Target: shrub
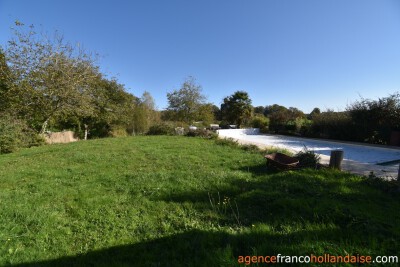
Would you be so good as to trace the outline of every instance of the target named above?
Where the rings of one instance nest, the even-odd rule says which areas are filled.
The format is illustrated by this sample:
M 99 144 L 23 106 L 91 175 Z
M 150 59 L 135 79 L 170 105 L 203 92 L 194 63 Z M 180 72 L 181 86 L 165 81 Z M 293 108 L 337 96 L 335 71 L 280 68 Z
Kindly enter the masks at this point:
M 301 126 L 299 132 L 301 136 L 313 136 L 312 127 L 312 125 L 313 121 L 311 120 L 305 120 L 305 121 Z
M 299 151 L 295 156 L 299 161 L 299 165 L 303 167 L 316 168 L 317 168 L 318 165 L 320 161 L 320 156 L 315 153 L 314 151 L 310 150 L 309 151 L 307 147 L 304 147 L 303 150 Z
M 125 127 L 123 126 L 113 126 L 110 132 L 110 135 L 113 137 L 124 137 L 128 136 L 128 133 Z
M 43 138 L 27 126 L 27 124 L 23 121 L 6 114 L 1 114 L 0 119 L 0 154 L 2 154 L 14 152 L 20 148 L 25 147 L 29 147 L 42 145 L 45 143 Z
M 293 122 L 292 121 L 288 122 L 285 126 L 284 125 L 285 131 L 294 133 L 296 130 L 296 124 Z
M 263 115 L 257 115 L 253 117 L 251 121 L 251 127 L 255 128 L 259 128 L 260 130 L 260 132 L 265 133 L 268 131 L 269 121 L 269 119 Z
M 161 123 L 153 125 L 150 127 L 148 132 L 146 133 L 149 135 L 174 135 L 175 133 L 175 126 L 171 123 L 165 122 L 161 122 Z
M 184 135 L 191 137 L 199 137 L 209 139 L 215 139 L 219 136 L 214 132 L 209 130 L 202 129 L 198 129 L 193 131 L 189 131 Z
M 357 141 L 361 141 L 380 144 L 386 144 L 390 142 L 391 130 L 400 130 L 400 93 L 398 92 L 377 100 L 372 100 L 361 98 L 361 100 L 355 102 L 348 106 L 347 110 L 354 126 L 354 131 L 356 135 Z
M 357 130 L 352 123 L 351 118 L 348 112 L 335 112 L 331 110 L 326 111 L 314 116 L 313 123 L 311 128 L 317 137 L 345 140 L 357 141 Z

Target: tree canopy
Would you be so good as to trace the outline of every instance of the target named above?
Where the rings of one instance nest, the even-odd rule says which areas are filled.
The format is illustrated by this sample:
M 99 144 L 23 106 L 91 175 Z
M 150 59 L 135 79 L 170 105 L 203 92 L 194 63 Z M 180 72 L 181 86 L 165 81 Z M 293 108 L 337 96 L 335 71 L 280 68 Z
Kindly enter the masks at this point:
M 108 136 L 117 129 L 122 133 L 134 132 L 135 124 L 140 118 L 140 108 L 145 106 L 147 110 L 154 110 L 154 101 L 149 93 L 145 93 L 141 100 L 126 91 L 124 86 L 114 78 L 108 79 L 100 70 L 96 63 L 96 56 L 82 49 L 80 45 L 73 45 L 65 41 L 62 35 L 56 32 L 52 35 L 37 33 L 34 26 L 26 27 L 21 22 L 17 22 L 13 32 L 13 36 L 6 47 L 0 49 L 0 112 L 10 114 L 14 117 L 24 121 L 32 128 L 43 134 L 47 129 L 56 130 L 71 129 L 80 133 L 84 127 L 86 134 L 89 130 L 92 137 L 101 137 Z M 144 114 L 147 125 L 153 121 L 147 113 Z
M 235 124 L 239 127 L 244 123 L 248 121 L 251 117 L 252 108 L 251 104 L 252 102 L 247 92 L 243 91 L 237 91 L 230 96 L 224 98 L 221 107 L 222 119 L 226 121 L 231 124 Z
M 195 78 L 190 76 L 184 82 L 179 90 L 175 90 L 171 92 L 167 93 L 167 96 L 169 105 L 167 109 L 176 121 L 182 121 L 188 123 L 192 123 L 199 118 L 200 107 L 205 103 L 206 97 L 202 93 L 202 89 L 200 85 L 196 83 Z
M 14 97 L 13 102 L 16 109 L 30 121 L 41 121 L 41 132 L 45 131 L 48 123 L 51 118 L 62 115 L 69 116 L 75 113 L 89 115 L 94 111 L 90 103 L 92 94 L 91 89 L 92 85 L 99 75 L 99 70 L 90 54 L 86 53 L 78 46 L 74 46 L 64 41 L 63 37 L 56 33 L 52 37 L 42 34 L 38 34 L 32 25 L 27 30 L 21 23 L 17 23 L 14 32 L 14 37 L 9 41 L 4 53 L 11 75 L 6 76 L 6 83 Z

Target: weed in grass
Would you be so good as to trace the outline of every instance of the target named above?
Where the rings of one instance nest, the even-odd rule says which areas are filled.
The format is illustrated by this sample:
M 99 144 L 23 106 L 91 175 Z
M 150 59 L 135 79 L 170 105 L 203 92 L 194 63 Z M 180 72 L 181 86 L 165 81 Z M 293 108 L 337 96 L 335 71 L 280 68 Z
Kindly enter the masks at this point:
M 232 205 L 230 198 L 226 196 L 225 195 L 221 201 L 221 198 L 219 192 L 217 194 L 219 199 L 215 199 L 212 195 L 212 194 L 208 193 L 209 201 L 213 211 L 218 214 L 221 215 L 227 215 L 227 212 L 231 212 L 230 213 L 234 219 L 237 224 L 237 226 L 239 229 L 242 225 L 240 220 L 240 216 L 238 207 L 236 201 L 234 201 L 235 207 L 235 209 Z

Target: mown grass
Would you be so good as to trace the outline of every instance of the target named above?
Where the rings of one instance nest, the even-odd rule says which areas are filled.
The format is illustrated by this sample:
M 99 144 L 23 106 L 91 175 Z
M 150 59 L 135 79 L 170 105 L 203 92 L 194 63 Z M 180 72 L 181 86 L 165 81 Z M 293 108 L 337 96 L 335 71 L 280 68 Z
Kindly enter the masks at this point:
M 0 265 L 23 266 L 237 266 L 238 255 L 300 255 L 329 253 L 335 255 L 398 255 L 400 238 L 400 196 L 387 183 L 329 170 L 307 170 L 284 172 L 266 171 L 264 158 L 254 149 L 241 149 L 233 145 L 217 145 L 215 141 L 196 138 L 169 136 L 150 136 L 98 140 L 26 149 L 14 154 L 0 156 Z

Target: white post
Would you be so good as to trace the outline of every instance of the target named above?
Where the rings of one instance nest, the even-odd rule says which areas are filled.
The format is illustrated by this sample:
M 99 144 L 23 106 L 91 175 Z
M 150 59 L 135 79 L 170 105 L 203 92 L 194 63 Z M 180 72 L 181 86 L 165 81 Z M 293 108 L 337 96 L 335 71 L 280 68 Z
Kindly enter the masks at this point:
M 87 140 L 88 132 L 88 125 L 86 124 L 84 124 L 85 129 L 84 136 L 84 140 Z

